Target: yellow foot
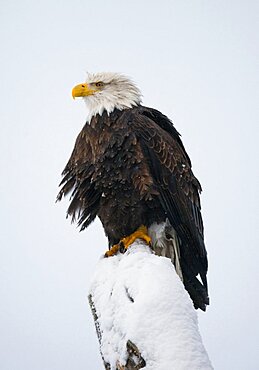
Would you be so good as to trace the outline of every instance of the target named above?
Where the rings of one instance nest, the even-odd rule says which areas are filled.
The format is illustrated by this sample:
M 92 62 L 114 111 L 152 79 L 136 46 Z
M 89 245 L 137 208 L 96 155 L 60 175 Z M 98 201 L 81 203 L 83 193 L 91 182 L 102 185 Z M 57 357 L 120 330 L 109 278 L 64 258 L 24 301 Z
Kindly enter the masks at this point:
M 110 250 L 106 251 L 104 256 L 107 257 L 113 256 L 118 252 L 121 247 L 120 244 L 116 244 L 112 246 Z
M 128 236 L 122 239 L 121 238 L 120 244 L 124 244 L 123 245 L 126 250 L 129 246 L 134 243 L 136 239 L 140 239 L 144 240 L 149 246 L 151 243 L 151 238 L 148 236 L 147 231 L 147 227 L 143 225 L 141 225 L 135 232 Z
M 143 225 L 141 225 L 135 232 L 128 236 L 121 239 L 119 243 L 112 246 L 112 248 L 105 253 L 105 257 L 109 257 L 114 255 L 121 249 L 128 249 L 130 245 L 134 243 L 136 239 L 141 239 L 145 241 L 148 245 L 151 245 L 151 239 L 148 234 L 147 231 L 147 227 Z

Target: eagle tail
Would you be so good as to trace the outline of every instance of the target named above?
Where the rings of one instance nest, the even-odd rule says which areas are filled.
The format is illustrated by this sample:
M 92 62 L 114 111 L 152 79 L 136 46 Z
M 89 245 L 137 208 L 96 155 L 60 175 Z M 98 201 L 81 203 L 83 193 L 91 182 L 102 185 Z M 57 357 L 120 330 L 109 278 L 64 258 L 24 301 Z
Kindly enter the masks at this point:
M 185 287 L 194 303 L 194 307 L 197 309 L 199 308 L 204 311 L 206 311 L 206 306 L 209 305 L 209 299 L 206 287 L 201 283 L 197 277 L 190 277 L 192 278 L 185 277 L 184 282 Z

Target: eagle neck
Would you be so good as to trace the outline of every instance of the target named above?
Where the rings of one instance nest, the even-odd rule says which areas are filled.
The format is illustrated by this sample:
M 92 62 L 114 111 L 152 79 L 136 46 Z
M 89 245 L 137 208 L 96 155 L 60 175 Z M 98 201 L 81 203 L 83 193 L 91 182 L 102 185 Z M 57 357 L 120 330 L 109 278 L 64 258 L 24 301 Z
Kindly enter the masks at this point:
M 102 129 L 104 125 L 109 127 L 113 125 L 122 114 L 126 111 L 133 109 L 134 108 L 120 109 L 116 108 L 111 112 L 110 113 L 105 110 L 104 110 L 102 114 L 97 114 L 91 118 L 91 119 L 89 122 L 90 126 L 96 129 Z

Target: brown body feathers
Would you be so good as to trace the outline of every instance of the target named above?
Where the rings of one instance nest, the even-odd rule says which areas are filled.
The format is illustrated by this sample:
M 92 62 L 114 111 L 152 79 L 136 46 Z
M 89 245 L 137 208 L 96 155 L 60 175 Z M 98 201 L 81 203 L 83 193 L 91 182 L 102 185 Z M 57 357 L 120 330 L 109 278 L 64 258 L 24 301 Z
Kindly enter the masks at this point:
M 142 224 L 148 227 L 155 222 L 160 223 L 168 219 L 178 235 L 180 242 L 180 261 L 185 286 L 194 302 L 195 307 L 204 309 L 208 303 L 207 284 L 206 278 L 207 268 L 207 256 L 205 248 L 199 194 L 202 188 L 192 172 L 190 160 L 184 148 L 178 133 L 169 119 L 156 110 L 140 106 L 129 109 L 120 110 L 116 109 L 109 115 L 105 112 L 101 115 L 97 114 L 83 128 L 78 137 L 72 154 L 63 172 L 62 187 L 58 196 L 58 201 L 67 194 L 71 194 L 71 202 L 67 213 L 81 225 L 81 229 L 85 228 L 98 216 L 102 223 L 110 245 L 117 243 L 120 239 L 132 233 Z M 196 278 L 199 273 L 201 282 Z

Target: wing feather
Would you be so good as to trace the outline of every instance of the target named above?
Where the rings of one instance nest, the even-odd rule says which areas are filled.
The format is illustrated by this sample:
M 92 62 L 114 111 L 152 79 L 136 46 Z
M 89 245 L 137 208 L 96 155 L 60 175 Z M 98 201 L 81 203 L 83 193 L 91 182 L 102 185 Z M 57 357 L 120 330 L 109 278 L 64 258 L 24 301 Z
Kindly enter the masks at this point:
M 72 217 L 72 222 L 78 219 L 78 225 L 81 225 L 81 230 L 87 227 L 95 218 L 98 211 L 101 194 L 96 190 L 93 182 L 92 181 L 92 176 L 94 172 L 94 167 L 92 150 L 88 133 L 88 127 L 86 124 L 78 136 L 70 158 L 65 168 L 62 173 L 63 178 L 60 184 L 62 187 L 57 197 L 57 201 L 59 201 L 68 194 L 71 194 L 71 202 L 66 214 Z
M 171 121 L 157 111 L 146 108 L 145 115 L 142 110 L 135 116 L 134 123 L 134 128 L 138 137 L 146 157 L 158 191 L 161 205 L 167 214 L 169 221 L 175 229 L 181 241 L 181 249 L 182 267 L 185 271 L 186 281 L 186 285 L 191 284 L 195 280 L 196 287 L 199 291 L 202 285 L 195 278 L 199 273 L 206 291 L 203 292 L 203 300 L 208 304 L 206 272 L 207 274 L 207 255 L 204 242 L 204 235 L 199 194 L 202 190 L 199 182 L 193 174 L 191 166 L 191 162 L 184 148 L 178 133 L 174 128 Z M 194 287 L 189 287 L 190 292 Z

